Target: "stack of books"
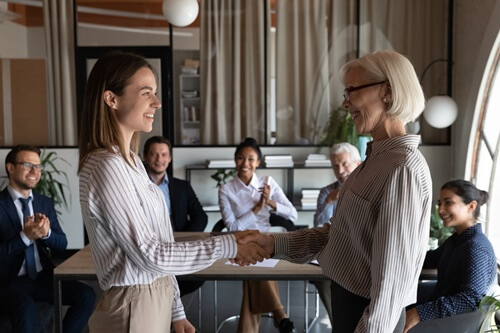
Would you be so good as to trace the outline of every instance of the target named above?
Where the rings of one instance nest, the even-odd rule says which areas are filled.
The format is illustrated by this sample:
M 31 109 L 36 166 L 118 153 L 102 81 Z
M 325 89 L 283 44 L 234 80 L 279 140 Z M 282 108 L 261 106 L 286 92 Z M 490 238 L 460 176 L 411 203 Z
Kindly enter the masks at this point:
M 236 165 L 235 164 L 234 160 L 206 160 L 206 166 L 209 168 L 235 168 Z
M 317 203 L 317 199 L 319 195 L 320 191 L 320 189 L 302 189 L 301 194 L 302 192 L 301 205 L 303 209 L 316 209 Z
M 280 167 L 293 167 L 294 163 L 291 155 L 287 154 L 279 154 L 275 155 L 265 155 L 264 158 L 265 165 L 267 168 Z
M 306 160 L 305 161 L 305 166 L 308 167 L 327 167 L 331 166 L 330 160 L 328 159 L 326 155 L 320 154 L 309 154 Z

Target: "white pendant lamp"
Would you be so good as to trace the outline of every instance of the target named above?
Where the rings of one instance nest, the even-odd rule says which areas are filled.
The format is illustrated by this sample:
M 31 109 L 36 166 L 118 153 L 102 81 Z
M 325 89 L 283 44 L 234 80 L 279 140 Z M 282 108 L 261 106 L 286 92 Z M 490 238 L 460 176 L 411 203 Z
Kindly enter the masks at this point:
M 199 12 L 199 6 L 197 0 L 164 0 L 162 6 L 163 14 L 166 18 L 169 23 L 176 26 L 180 27 L 184 27 L 189 25 L 193 23 L 197 17 Z
M 442 95 L 432 97 L 428 100 L 424 110 L 423 115 L 425 119 L 432 127 L 439 128 L 445 128 L 451 126 L 457 117 L 458 111 L 456 102 L 452 98 L 448 96 Z

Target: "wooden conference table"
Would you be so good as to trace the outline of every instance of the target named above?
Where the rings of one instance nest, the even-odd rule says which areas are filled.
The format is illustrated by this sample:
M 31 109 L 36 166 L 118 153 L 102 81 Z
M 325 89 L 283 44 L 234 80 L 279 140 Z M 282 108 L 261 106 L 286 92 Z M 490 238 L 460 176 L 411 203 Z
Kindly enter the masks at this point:
M 313 280 L 323 280 L 328 279 L 323 274 L 319 266 L 310 264 L 300 265 L 280 260 L 274 268 L 264 267 L 243 267 L 226 264 L 227 259 L 220 259 L 209 267 L 201 271 L 187 275 L 177 276 L 178 279 L 191 280 L 279 280 L 287 281 L 296 280 L 304 280 L 306 289 L 305 298 L 305 330 L 307 333 L 317 317 L 317 309 L 316 316 L 311 322 L 308 322 L 308 300 L 307 293 L 308 281 Z M 61 303 L 61 282 L 65 280 L 97 280 L 94 265 L 92 260 L 90 246 L 86 246 L 55 268 L 54 273 L 54 306 L 56 333 L 62 332 Z M 210 233 L 179 232 L 174 234 L 176 241 L 186 241 L 210 237 Z M 214 287 L 215 325 L 214 332 L 216 332 L 218 325 L 217 320 L 216 297 L 217 289 Z

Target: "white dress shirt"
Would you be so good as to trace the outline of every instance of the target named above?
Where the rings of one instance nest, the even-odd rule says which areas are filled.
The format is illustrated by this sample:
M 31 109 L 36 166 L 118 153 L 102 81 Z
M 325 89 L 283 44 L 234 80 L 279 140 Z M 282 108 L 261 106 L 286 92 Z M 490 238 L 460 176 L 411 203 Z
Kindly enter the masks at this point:
M 118 153 L 111 153 L 104 150 L 100 150 L 92 153 L 87 157 L 80 172 L 80 197 L 83 219 L 89 235 L 93 258 L 100 286 L 104 291 L 114 286 L 125 286 L 150 284 L 160 277 L 168 276 L 172 278 L 175 290 L 172 311 L 172 322 L 185 318 L 184 310 L 180 298 L 177 282 L 174 275 L 188 274 L 206 268 L 218 259 L 236 257 L 237 247 L 234 235 L 214 237 L 201 241 L 175 242 L 165 200 L 162 192 L 149 178 L 140 159 L 133 153 L 135 167 L 130 167 Z
M 219 192 L 219 204 L 223 220 L 229 231 L 256 229 L 262 232 L 266 232 L 270 227 L 269 217 L 271 208 L 267 205 L 256 214 L 252 210 L 255 205 L 259 202 L 262 193 L 258 190 L 266 184 L 270 185 L 270 199 L 276 202 L 276 214 L 289 220 L 295 223 L 298 215 L 296 210 L 292 204 L 272 177 L 266 176 L 260 178 L 254 173 L 249 184 L 245 185 L 237 176 L 228 183 L 220 187 Z

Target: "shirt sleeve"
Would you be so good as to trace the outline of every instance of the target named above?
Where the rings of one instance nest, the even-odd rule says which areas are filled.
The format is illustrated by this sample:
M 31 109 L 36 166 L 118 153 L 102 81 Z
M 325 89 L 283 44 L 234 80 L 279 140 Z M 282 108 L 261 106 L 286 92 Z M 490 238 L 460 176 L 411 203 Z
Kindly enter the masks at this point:
M 392 332 L 398 321 L 404 306 L 404 301 L 408 293 L 415 292 L 413 287 L 419 274 L 425 253 L 426 240 L 428 236 L 428 225 L 425 221 L 426 212 L 422 211 L 429 194 L 421 186 L 417 175 L 407 167 L 401 167 L 395 169 L 388 181 L 381 199 L 380 209 L 374 230 L 372 246 L 370 302 L 358 324 L 355 332 Z
M 180 291 L 177 279 L 173 276 L 171 276 L 174 287 L 174 298 L 172 306 L 172 322 L 180 320 L 187 318 L 186 317 L 182 301 L 181 302 Z
M 275 247 L 274 258 L 287 260 L 294 263 L 306 263 L 314 259 L 324 247 L 326 245 L 330 228 L 330 224 L 325 224 L 324 226 L 315 228 L 301 229 L 293 232 L 273 234 Z
M 268 177 L 271 188 L 271 192 L 270 195 L 272 200 L 276 201 L 276 214 L 280 216 L 290 220 L 290 221 L 295 222 L 298 217 L 298 213 L 293 205 L 286 196 L 280 187 L 279 187 L 272 177 Z
M 99 172 L 93 173 L 92 188 L 89 194 L 89 209 L 95 217 L 101 222 L 97 227 L 105 229 L 107 234 L 140 270 L 163 275 L 169 274 L 174 275 L 188 274 L 206 268 L 218 259 L 235 257 L 237 252 L 237 246 L 235 238 L 226 238 L 231 235 L 212 237 L 204 240 L 185 242 L 175 242 L 161 241 L 151 225 L 155 223 L 168 223 L 168 221 L 156 221 L 152 218 L 152 214 L 147 215 L 142 205 L 145 198 L 139 197 L 131 179 L 122 175 L 127 175 L 126 164 L 119 158 L 102 159 L 99 164 Z M 99 252 L 94 255 L 99 256 Z
M 317 199 L 317 203 L 316 210 L 314 216 L 314 226 L 317 227 L 322 225 L 326 222 L 329 222 L 334 213 L 336 207 L 337 201 L 335 201 L 331 204 L 327 203 L 326 200 L 327 196 L 332 192 L 328 186 L 321 189 Z
M 251 209 L 244 214 L 240 216 L 236 217 L 233 211 L 232 205 L 232 201 L 231 196 L 234 195 L 229 188 L 230 184 L 228 184 L 219 188 L 219 205 L 222 217 L 225 224 L 229 231 L 234 231 L 252 229 L 258 229 L 256 224 L 257 220 L 256 216 Z
M 442 296 L 432 301 L 421 304 L 416 307 L 422 321 L 426 321 L 432 319 L 446 317 L 475 310 L 481 299 L 486 293 L 489 287 L 491 278 L 491 269 L 495 267 L 494 258 L 491 258 L 488 251 L 480 248 L 472 248 L 465 253 L 460 267 L 456 271 L 453 278 L 461 282 L 459 291 L 454 294 Z

